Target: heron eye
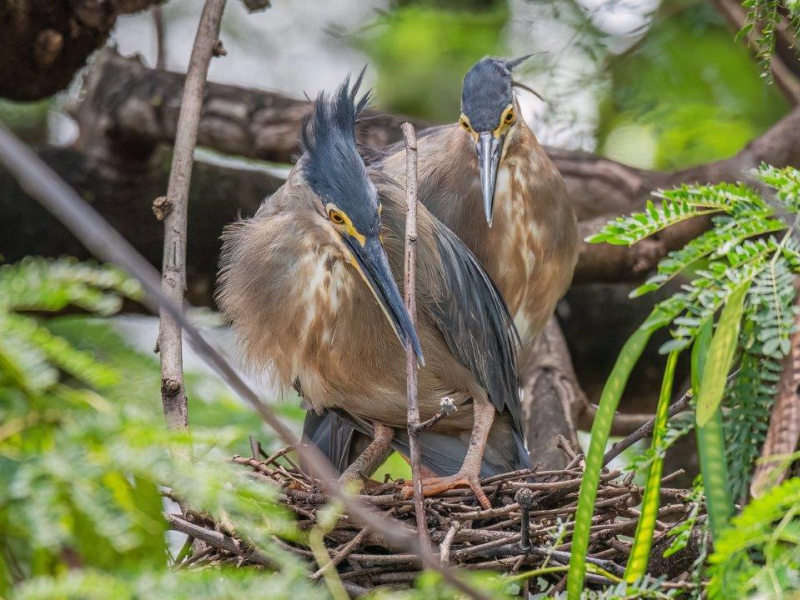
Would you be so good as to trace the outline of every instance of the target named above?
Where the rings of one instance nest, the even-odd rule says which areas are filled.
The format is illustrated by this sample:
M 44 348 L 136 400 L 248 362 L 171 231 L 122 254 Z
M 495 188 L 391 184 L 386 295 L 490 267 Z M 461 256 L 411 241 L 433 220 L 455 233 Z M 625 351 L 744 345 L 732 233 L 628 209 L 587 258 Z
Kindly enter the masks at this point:
M 329 211 L 329 217 L 331 221 L 335 224 L 340 225 L 344 225 L 345 221 L 342 215 L 337 211 Z
M 471 127 L 467 120 L 463 117 L 461 117 L 459 121 L 460 124 L 463 129 L 467 131 L 470 131 Z
M 509 110 L 506 114 L 505 118 L 505 122 L 509 124 L 513 122 L 515 118 L 514 112 L 513 110 Z

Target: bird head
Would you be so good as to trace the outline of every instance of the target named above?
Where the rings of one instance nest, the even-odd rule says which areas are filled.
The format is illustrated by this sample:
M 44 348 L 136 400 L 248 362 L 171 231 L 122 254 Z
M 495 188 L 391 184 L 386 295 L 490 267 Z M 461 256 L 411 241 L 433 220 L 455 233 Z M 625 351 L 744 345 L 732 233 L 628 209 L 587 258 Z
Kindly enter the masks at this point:
M 358 272 L 374 296 L 403 346 L 411 345 L 419 361 L 424 362 L 418 335 L 393 277 L 381 239 L 381 206 L 375 186 L 368 177 L 364 163 L 357 150 L 355 131 L 357 118 L 369 101 L 369 91 L 357 102 L 356 97 L 364 74 L 363 70 L 351 88 L 349 75 L 336 92 L 330 95 L 321 92 L 316 99 L 314 111 L 303 123 L 301 138 L 304 153 L 298 164 L 306 181 L 320 200 L 322 212 L 349 251 L 351 264 Z
M 475 144 L 478 159 L 485 213 L 487 223 L 491 226 L 497 172 L 504 155 L 504 146 L 506 138 L 517 124 L 517 114 L 511 87 L 519 84 L 512 81 L 512 69 L 530 56 L 525 56 L 511 61 L 487 57 L 476 63 L 467 73 L 463 82 L 461 106 L 462 110 L 459 125 L 471 135 Z

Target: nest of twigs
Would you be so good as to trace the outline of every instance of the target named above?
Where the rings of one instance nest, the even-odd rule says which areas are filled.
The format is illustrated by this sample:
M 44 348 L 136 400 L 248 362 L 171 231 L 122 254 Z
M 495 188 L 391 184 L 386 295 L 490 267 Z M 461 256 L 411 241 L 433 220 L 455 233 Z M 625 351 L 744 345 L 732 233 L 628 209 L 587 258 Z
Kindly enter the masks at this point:
M 483 510 L 469 489 L 452 490 L 425 500 L 430 537 L 443 562 L 460 569 L 518 573 L 554 566 L 541 576 L 561 590 L 565 584 L 566 566 L 570 559 L 571 537 L 583 467 L 583 455 L 576 455 L 563 440 L 559 444 L 569 461 L 564 469 L 548 470 L 537 467 L 482 479 L 482 485 L 494 508 Z M 279 545 L 307 561 L 312 579 L 322 578 L 322 566 L 329 569 L 335 566 L 347 590 L 354 594 L 369 592 L 380 586 L 409 586 L 422 571 L 419 556 L 394 549 L 381 537 L 344 515 L 324 537 L 329 565 L 320 565 L 311 548 L 274 538 Z M 633 483 L 633 473 L 604 469 L 598 491 L 587 561 L 596 567 L 587 576 L 588 585 L 607 585 L 622 577 L 640 515 L 636 507 L 641 501 L 642 487 Z M 665 586 L 686 589 L 693 587 L 685 575 L 699 554 L 700 535 L 693 535 L 684 549 L 664 559 L 663 553 L 671 544 L 670 530 L 680 524 L 694 509 L 689 490 L 668 487 L 668 482 L 681 474 L 682 470 L 665 476 L 648 573 L 665 580 Z M 311 531 L 317 524 L 317 513 L 330 502 L 318 483 L 302 471 L 289 457 L 291 446 L 268 457 L 254 453 L 254 458 L 232 457 L 235 463 L 251 467 L 255 476 L 281 488 L 280 502 L 298 516 L 298 528 Z M 187 517 L 170 515 L 171 527 L 203 542 L 181 562 L 181 566 L 229 564 L 273 567 L 271 559 L 242 541 L 214 520 L 193 513 Z M 370 486 L 360 494 L 362 502 L 416 529 L 413 500 L 402 500 L 398 480 Z M 705 507 L 699 507 L 702 520 Z

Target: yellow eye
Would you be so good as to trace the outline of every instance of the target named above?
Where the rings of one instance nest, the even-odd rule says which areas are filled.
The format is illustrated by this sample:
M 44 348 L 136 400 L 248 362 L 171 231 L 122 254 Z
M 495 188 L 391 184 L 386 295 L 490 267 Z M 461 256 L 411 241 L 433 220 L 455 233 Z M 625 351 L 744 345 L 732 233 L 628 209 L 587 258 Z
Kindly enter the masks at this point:
M 506 124 L 510 124 L 514 122 L 515 118 L 514 110 L 510 109 L 506 114 L 504 119 Z
M 461 127 L 465 130 L 469 132 L 471 129 L 471 127 L 467 119 L 463 116 L 461 116 L 459 120 L 459 123 Z
M 340 212 L 333 210 L 329 211 L 329 217 L 332 222 L 337 225 L 343 225 L 346 221 Z

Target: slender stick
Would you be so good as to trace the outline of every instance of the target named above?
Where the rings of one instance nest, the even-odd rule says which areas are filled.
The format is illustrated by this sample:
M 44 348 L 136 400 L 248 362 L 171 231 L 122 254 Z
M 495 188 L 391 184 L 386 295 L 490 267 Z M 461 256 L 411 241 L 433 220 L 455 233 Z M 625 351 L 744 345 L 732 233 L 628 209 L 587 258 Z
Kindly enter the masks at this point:
M 165 234 L 162 273 L 162 287 L 166 296 L 175 304 L 182 305 L 186 286 L 186 263 L 188 200 L 198 127 L 208 69 L 219 34 L 222 15 L 226 0 L 206 0 L 196 35 L 184 86 L 167 194 L 168 211 L 164 219 Z M 182 348 L 182 333 L 180 323 L 163 307 L 160 312 L 160 326 L 157 346 L 161 355 L 162 401 L 167 424 L 172 429 L 186 429 L 188 425 L 188 409 L 184 383 Z
M 404 123 L 401 128 L 404 134 L 406 147 L 406 178 L 407 210 L 405 240 L 405 278 L 404 283 L 405 303 L 413 325 L 416 326 L 416 272 L 417 214 L 417 145 L 414 127 L 409 123 Z M 421 457 L 419 437 L 420 419 L 417 391 L 417 361 L 410 339 L 406 344 L 407 366 L 407 383 L 408 429 L 414 503 L 418 533 L 422 544 L 429 546 L 430 541 L 422 491 Z
M 625 450 L 640 440 L 650 436 L 653 432 L 655 423 L 654 417 L 634 431 L 625 438 L 613 444 L 604 457 L 603 466 L 605 466 L 618 456 Z M 693 395 L 692 390 L 688 389 L 681 398 L 670 405 L 668 412 L 668 420 L 672 418 L 689 408 Z M 737 375 L 740 369 L 737 369 L 728 375 L 727 380 L 728 385 Z
M 152 9 L 152 13 L 156 36 L 156 45 L 157 49 L 156 66 L 156 70 L 164 70 L 166 66 L 166 47 L 165 30 L 163 14 L 161 6 L 157 4 Z
M 604 466 L 611 462 L 615 458 L 638 441 L 650 436 L 653 432 L 655 423 L 655 419 L 651 419 L 625 438 L 613 444 L 609 450 L 605 455 L 603 461 Z M 678 400 L 671 405 L 668 410 L 668 420 L 687 409 L 692 396 L 692 391 L 689 390 Z

